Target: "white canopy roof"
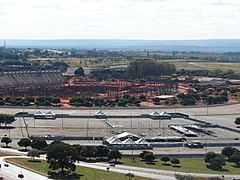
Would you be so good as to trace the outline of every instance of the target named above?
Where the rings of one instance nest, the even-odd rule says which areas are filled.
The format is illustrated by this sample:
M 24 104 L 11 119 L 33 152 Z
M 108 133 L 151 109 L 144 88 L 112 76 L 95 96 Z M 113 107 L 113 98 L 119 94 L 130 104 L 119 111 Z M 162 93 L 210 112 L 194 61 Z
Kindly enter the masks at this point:
M 161 115 L 157 112 L 155 111 L 151 113 L 148 115 L 155 117 L 160 117 Z
M 137 144 L 148 144 L 148 142 L 143 138 L 141 138 L 136 141 L 134 142 Z
M 160 113 L 160 116 L 169 116 L 167 117 L 172 116 L 165 111 L 164 112 Z
M 139 138 L 139 136 L 137 136 L 137 135 L 126 132 L 124 132 L 122 133 L 114 136 L 119 139 L 125 137 L 135 137 Z
M 118 139 L 113 136 L 111 137 L 106 140 L 109 144 L 114 145 L 118 145 L 123 143 Z
M 96 116 L 106 116 L 106 114 L 100 110 L 96 112 L 95 115 Z
M 127 144 L 132 145 L 130 144 L 135 144 L 135 140 L 134 142 L 130 137 L 125 140 L 121 142 L 124 144 Z
M 33 115 L 43 115 L 41 116 L 47 115 L 41 111 L 39 111 Z
M 55 116 L 55 113 L 51 112 L 53 111 L 48 111 L 46 115 L 47 116 Z

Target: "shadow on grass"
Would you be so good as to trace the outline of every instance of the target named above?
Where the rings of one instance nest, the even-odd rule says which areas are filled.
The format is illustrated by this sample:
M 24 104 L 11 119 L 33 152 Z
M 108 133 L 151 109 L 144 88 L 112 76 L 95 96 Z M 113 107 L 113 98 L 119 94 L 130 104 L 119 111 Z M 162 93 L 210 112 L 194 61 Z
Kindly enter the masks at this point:
M 181 166 L 179 165 L 172 165 L 172 167 L 177 168 L 181 168 Z
M 231 166 L 235 168 L 239 168 L 240 170 L 240 166 L 238 166 L 234 164 L 232 165 Z
M 27 152 L 31 150 L 27 149 L 19 149 L 18 151 L 23 152 Z
M 162 163 L 163 166 L 171 166 L 171 164 Z
M 157 163 L 153 161 L 151 162 L 149 162 L 145 161 L 145 164 L 151 165 L 155 165 Z
M 109 161 L 109 163 L 120 164 L 124 164 L 122 162 L 118 161 Z
M 63 173 L 61 172 L 54 172 L 48 171 L 48 177 L 52 179 L 67 179 L 71 180 L 76 179 L 80 179 L 80 177 L 84 176 L 83 174 L 71 173 L 70 175 L 68 172 L 64 171 Z
M 82 161 L 84 162 L 91 163 L 95 163 L 98 162 L 94 159 L 86 159 L 84 160 Z
M 31 160 L 33 159 L 29 160 L 26 162 L 36 163 L 40 163 L 42 161 L 40 160 Z
M 1 146 L 1 148 L 13 148 L 10 146 Z
M 213 167 L 209 165 L 206 165 L 207 168 L 213 170 L 214 171 L 225 172 L 229 172 L 229 170 L 225 169 L 224 169 L 221 167 Z
M 99 162 L 108 162 L 108 158 L 97 158 L 96 161 Z

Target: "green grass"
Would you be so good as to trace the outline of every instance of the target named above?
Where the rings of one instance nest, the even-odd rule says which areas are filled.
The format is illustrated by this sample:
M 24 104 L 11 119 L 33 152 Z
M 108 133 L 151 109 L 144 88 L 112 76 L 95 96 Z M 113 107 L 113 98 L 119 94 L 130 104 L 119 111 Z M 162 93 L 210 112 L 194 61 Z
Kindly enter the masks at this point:
M 226 162 L 226 163 L 225 167 L 224 165 L 221 171 L 218 171 L 207 168 L 205 163 L 203 159 L 201 158 L 179 158 L 180 162 L 181 162 L 179 167 L 175 167 L 177 168 L 171 166 L 170 162 L 166 163 L 169 165 L 164 165 L 162 161 L 161 162 L 159 158 L 157 158 L 155 164 L 147 164 L 143 161 L 142 161 L 138 158 L 133 159 L 129 158 L 123 158 L 121 161 L 123 164 L 124 165 L 140 167 L 150 168 L 162 170 L 176 171 L 178 172 L 199 173 L 218 174 L 240 174 L 240 168 L 236 168 L 234 163 L 232 163 Z
M 129 179 L 123 174 L 112 172 L 111 171 L 109 172 L 106 171 L 89 168 L 77 166 L 75 173 L 78 174 L 83 175 L 79 177 L 79 179 L 84 180 L 122 180 L 127 179 L 125 180 Z M 28 160 L 30 159 L 18 158 L 11 158 L 7 160 L 9 161 L 7 162 L 12 162 L 15 164 L 17 164 L 37 172 L 47 175 L 47 172 L 50 170 L 46 161 L 34 162 Z M 149 178 L 140 177 L 137 177 L 137 176 L 132 179 L 134 180 L 145 180 Z

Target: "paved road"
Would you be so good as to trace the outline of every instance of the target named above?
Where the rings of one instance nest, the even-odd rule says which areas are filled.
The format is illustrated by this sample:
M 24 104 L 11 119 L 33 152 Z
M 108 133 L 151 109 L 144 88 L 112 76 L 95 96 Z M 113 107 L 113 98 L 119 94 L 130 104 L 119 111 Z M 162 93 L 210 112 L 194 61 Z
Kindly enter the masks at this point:
M 117 165 L 114 167 L 110 167 L 110 171 L 121 173 L 125 174 L 129 172 L 133 173 L 137 176 L 140 176 L 148 178 L 164 180 L 175 180 L 174 175 L 175 177 L 175 172 L 173 171 L 167 171 L 154 169 L 146 168 L 134 167 L 121 165 Z M 2 166 L 2 170 L 0 171 L 0 175 L 5 175 L 7 179 L 12 180 L 16 179 L 16 176 L 21 172 L 21 168 L 10 164 L 8 168 Z M 94 163 L 78 162 L 80 163 L 76 163 L 76 165 L 81 166 L 98 169 L 105 170 L 109 166 L 108 164 L 100 163 Z M 24 169 L 22 169 L 22 172 L 25 176 L 24 180 L 25 179 L 31 179 L 29 180 L 37 179 L 41 180 L 42 179 L 48 179 L 45 177 L 40 175 Z M 12 149 L 10 149 L 0 148 L 0 151 L 17 154 L 23 156 L 15 156 L 15 158 L 28 158 L 25 152 L 20 152 L 16 150 Z M 187 174 L 190 174 L 195 176 L 208 177 L 212 177 L 221 176 L 221 174 L 217 175 L 211 174 L 189 173 Z M 225 179 L 229 179 L 240 178 L 240 175 L 224 175 Z M 4 165 L 4 163 L 3 159 L 6 157 L 0 157 L 0 163 Z M 45 160 L 47 156 L 41 156 L 41 158 L 39 159 Z M 186 175 L 187 173 L 185 173 L 177 172 L 177 174 L 181 174 Z
M 175 180 L 175 174 L 188 175 L 190 175 L 202 177 L 221 177 L 221 174 L 217 175 L 218 174 L 212 174 L 194 173 L 189 173 L 179 172 L 160 170 L 147 168 L 135 167 L 120 165 L 115 165 L 115 167 L 110 167 L 110 171 L 122 173 L 127 174 L 125 173 L 130 172 L 138 176 L 148 177 L 150 178 L 164 180 Z M 83 162 L 76 163 L 76 165 L 77 165 L 94 168 L 106 170 L 106 169 L 110 165 L 102 163 L 97 163 L 91 164 Z M 240 178 L 240 175 L 224 175 L 225 179 L 227 180 L 227 179 L 231 180 L 235 178 Z
M 18 179 L 18 174 L 22 173 L 24 176 L 23 180 L 42 180 L 49 179 L 46 177 L 41 175 L 25 169 L 14 165 L 12 164 L 7 163 L 3 160 L 6 158 L 14 158 L 14 156 L 7 156 L 5 157 L 0 157 L 0 165 L 1 163 L 0 176 L 1 176 L 8 180 L 13 180 L 20 179 L 19 177 Z M 10 167 L 5 167 L 4 164 L 8 164 L 9 166 Z

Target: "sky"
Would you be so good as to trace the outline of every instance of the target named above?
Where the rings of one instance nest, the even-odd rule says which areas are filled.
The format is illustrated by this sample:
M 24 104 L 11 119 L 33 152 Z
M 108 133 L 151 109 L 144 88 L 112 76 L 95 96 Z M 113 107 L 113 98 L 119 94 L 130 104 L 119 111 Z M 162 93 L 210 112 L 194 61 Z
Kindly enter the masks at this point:
M 240 0 L 0 0 L 0 39 L 130 39 L 153 40 L 178 40 L 201 39 L 240 39 Z

